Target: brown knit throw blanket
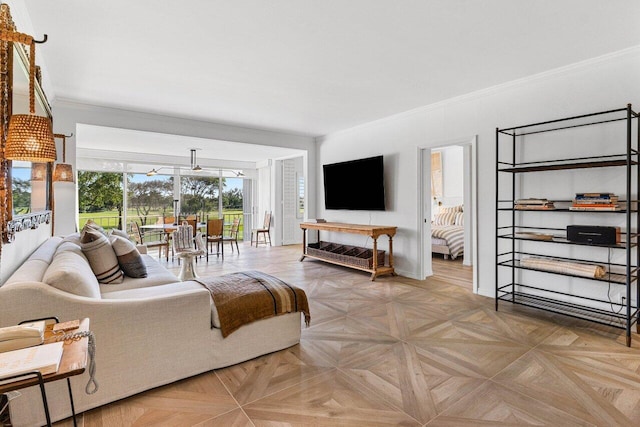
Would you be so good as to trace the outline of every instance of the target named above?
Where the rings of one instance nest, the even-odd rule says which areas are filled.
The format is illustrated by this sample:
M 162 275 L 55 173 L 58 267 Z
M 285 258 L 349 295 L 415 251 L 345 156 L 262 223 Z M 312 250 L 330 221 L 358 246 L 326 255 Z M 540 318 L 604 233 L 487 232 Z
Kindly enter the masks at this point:
M 308 302 L 304 290 L 288 284 L 277 278 L 258 271 L 246 271 L 215 277 L 207 277 L 194 279 L 210 291 L 218 313 L 223 337 L 227 336 L 244 325 L 258 320 L 294 312 L 304 312 L 306 325 L 310 325 L 310 314 Z

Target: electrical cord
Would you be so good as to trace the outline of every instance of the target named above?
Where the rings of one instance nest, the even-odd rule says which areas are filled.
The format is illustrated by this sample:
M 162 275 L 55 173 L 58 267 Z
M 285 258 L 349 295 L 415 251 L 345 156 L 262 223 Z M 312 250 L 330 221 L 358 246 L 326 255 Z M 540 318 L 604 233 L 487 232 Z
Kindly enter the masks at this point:
M 90 395 L 96 393 L 99 387 L 98 383 L 95 379 L 96 366 L 95 359 L 96 348 L 95 337 L 92 331 L 84 331 L 67 334 L 53 336 L 53 341 L 64 341 L 68 343 L 73 341 L 77 341 L 88 336 L 88 345 L 89 365 L 88 369 L 90 377 L 88 382 L 85 388 L 85 392 Z

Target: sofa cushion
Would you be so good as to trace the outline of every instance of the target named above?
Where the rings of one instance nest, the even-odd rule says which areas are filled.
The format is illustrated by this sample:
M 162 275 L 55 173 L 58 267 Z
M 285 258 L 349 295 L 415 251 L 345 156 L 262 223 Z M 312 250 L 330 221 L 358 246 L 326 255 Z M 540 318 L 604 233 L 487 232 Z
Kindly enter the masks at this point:
M 98 282 L 90 267 L 87 259 L 82 253 L 72 249 L 69 243 L 69 248 L 58 251 L 45 273 L 42 281 L 60 290 L 71 293 L 75 295 L 93 298 L 101 298 Z
M 109 236 L 109 240 L 117 258 L 120 267 L 126 276 L 134 278 L 143 278 L 147 277 L 147 270 L 146 265 L 142 259 L 141 255 L 133 243 L 125 238 L 113 234 Z
M 58 246 L 62 242 L 62 238 L 58 237 L 51 237 L 42 243 L 28 258 L 28 260 L 41 260 L 47 263 L 51 263 L 52 260 Z
M 151 287 L 161 285 L 177 282 L 179 281 L 177 277 L 157 262 L 151 255 L 141 254 L 141 256 L 146 266 L 147 272 L 147 278 L 133 278 L 125 276 L 123 282 L 119 284 L 100 285 L 100 290 L 103 296 L 112 292 L 117 291 L 139 288 Z
M 91 269 L 99 282 L 105 284 L 118 283 L 122 283 L 124 275 L 119 265 L 114 251 L 107 237 L 99 231 L 86 226 L 81 233 L 81 244 L 82 250 L 89 262 Z

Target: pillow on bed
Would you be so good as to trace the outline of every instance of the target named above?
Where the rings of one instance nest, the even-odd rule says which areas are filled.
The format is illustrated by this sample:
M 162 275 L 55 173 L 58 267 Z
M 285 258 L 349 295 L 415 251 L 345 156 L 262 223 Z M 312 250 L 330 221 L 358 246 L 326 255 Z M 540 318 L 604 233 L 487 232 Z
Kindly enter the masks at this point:
M 441 213 L 463 212 L 463 205 L 459 205 L 455 206 L 440 206 L 438 212 Z
M 455 218 L 456 216 L 456 212 L 451 212 L 449 213 L 442 213 L 436 214 L 433 221 L 434 225 L 454 225 Z
M 455 213 L 454 225 L 461 226 L 465 225 L 464 224 L 464 213 L 462 212 L 459 212 Z

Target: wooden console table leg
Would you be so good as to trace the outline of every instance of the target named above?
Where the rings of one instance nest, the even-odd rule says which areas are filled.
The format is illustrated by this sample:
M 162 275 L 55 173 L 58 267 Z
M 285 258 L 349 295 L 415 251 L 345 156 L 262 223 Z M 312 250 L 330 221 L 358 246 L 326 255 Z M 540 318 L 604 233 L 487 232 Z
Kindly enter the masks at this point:
M 370 279 L 371 281 L 375 281 L 377 274 L 378 267 L 377 256 L 377 237 L 373 237 L 373 271 Z
M 302 255 L 299 261 L 303 261 L 305 257 L 306 253 L 306 240 L 307 230 L 305 229 L 303 229 L 303 234 L 302 251 Z
M 388 235 L 389 243 L 389 266 L 393 271 L 390 273 L 394 276 L 396 276 L 397 275 L 393 269 L 394 265 L 393 260 L 393 245 L 392 240 L 393 240 L 391 235 Z

